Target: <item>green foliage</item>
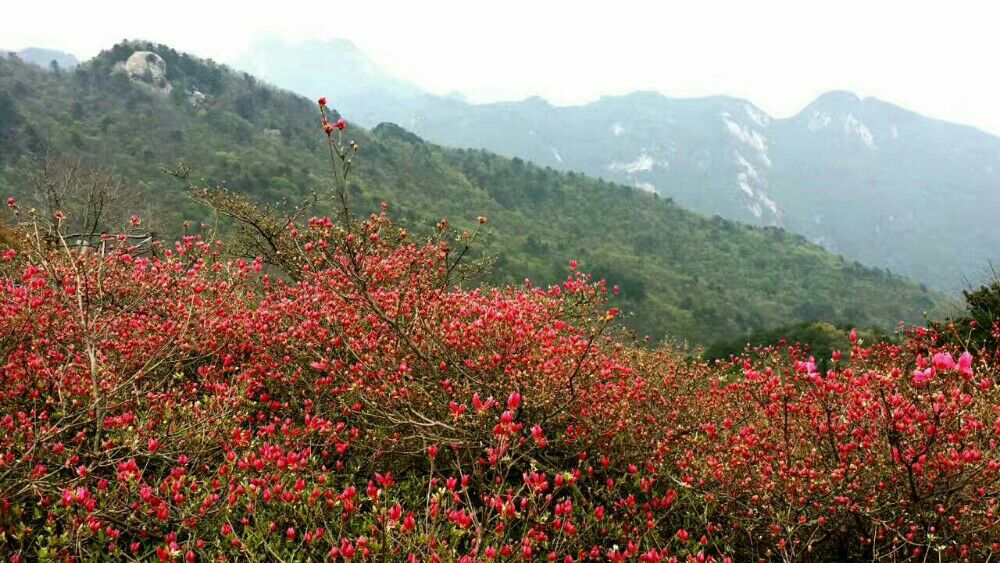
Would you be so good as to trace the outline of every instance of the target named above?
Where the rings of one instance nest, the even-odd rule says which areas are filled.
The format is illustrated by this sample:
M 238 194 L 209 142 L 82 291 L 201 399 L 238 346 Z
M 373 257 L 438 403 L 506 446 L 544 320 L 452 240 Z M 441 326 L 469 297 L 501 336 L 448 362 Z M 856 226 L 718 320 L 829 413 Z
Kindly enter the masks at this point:
M 967 348 L 987 351 L 996 348 L 1000 342 L 1000 271 L 991 266 L 987 281 L 976 289 L 971 287 L 963 292 L 963 310 L 957 314 L 950 315 L 946 322 L 932 322 L 931 327 L 950 335 L 959 345 Z
M 395 125 L 383 124 L 369 132 L 352 126 L 346 133 L 362 146 L 354 170 L 353 208 L 362 216 L 384 202 L 415 231 L 425 230 L 444 217 L 460 229 L 474 224 L 478 215 L 487 216 L 494 236 L 480 251 L 497 257 L 495 266 L 485 281 L 548 284 L 565 279 L 570 259 L 578 259 L 582 270 L 595 272 L 621 287 L 620 301 L 630 326 L 640 334 L 706 343 L 740 338 L 772 327 L 819 318 L 841 324 L 890 327 L 900 320 L 915 321 L 940 300 L 940 296 L 893 274 L 847 262 L 784 230 L 748 227 L 718 218 L 703 218 L 652 194 L 575 174 L 567 174 L 478 150 L 447 149 L 432 145 Z M 302 202 L 313 190 L 324 192 L 331 188 L 326 150 L 314 102 L 271 87 L 246 74 L 151 43 L 121 43 L 71 72 L 53 73 L 10 59 L 0 59 L 0 112 L 9 117 L 0 122 L 0 180 L 16 192 L 26 190 L 26 153 L 71 153 L 92 164 L 111 165 L 154 207 L 158 232 L 180 234 L 182 222 L 226 224 L 192 201 L 178 181 L 159 171 L 183 161 L 205 185 L 220 185 L 273 204 Z M 173 92 L 165 96 L 112 71 L 115 65 L 137 49 L 154 51 L 163 57 Z M 195 90 L 205 95 L 203 102 L 192 99 Z
M 1000 277 L 994 277 L 993 281 L 977 289 L 963 292 L 968 311 L 969 320 L 976 322 L 972 336 L 974 341 L 978 344 L 983 345 L 996 344 L 996 339 L 994 327 L 1000 322 Z

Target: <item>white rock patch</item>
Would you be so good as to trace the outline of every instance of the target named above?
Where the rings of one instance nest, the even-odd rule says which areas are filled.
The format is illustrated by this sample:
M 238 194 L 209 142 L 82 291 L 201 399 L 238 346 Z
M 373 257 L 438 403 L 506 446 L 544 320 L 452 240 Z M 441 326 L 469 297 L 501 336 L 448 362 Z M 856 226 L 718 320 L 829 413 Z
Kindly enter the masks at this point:
M 729 117 L 728 114 L 723 114 L 723 120 L 730 134 L 739 141 L 757 150 L 760 159 L 766 167 L 771 167 L 771 162 L 768 156 L 768 147 L 766 139 L 763 134 L 756 130 L 750 129 L 738 123 Z
M 815 111 L 811 117 L 807 127 L 810 132 L 816 132 L 829 126 L 832 121 L 832 116 L 826 112 Z
M 756 108 L 748 104 L 744 104 L 744 109 L 750 119 L 759 126 L 766 127 L 770 121 L 770 117 L 765 114 Z
M 563 162 L 563 160 L 561 156 L 558 152 L 554 147 L 550 145 L 549 147 L 552 153 L 554 158 L 559 162 Z
M 624 172 L 628 174 L 635 174 L 639 172 L 652 170 L 656 163 L 655 158 L 644 150 L 632 161 L 628 162 L 614 161 L 607 166 L 608 170 L 619 172 Z
M 874 137 L 870 129 L 862 122 L 852 114 L 848 113 L 844 122 L 844 129 L 846 133 L 859 139 L 864 145 L 870 149 L 876 149 Z

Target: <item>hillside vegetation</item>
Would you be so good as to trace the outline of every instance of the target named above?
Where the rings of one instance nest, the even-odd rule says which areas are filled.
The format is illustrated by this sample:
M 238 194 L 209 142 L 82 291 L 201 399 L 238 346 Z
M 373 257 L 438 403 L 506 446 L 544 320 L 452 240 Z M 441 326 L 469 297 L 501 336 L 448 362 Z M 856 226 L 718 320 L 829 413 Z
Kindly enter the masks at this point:
M 1000 425 L 997 421 L 1000 325 L 980 326 L 966 320 L 938 329 L 910 328 L 898 343 L 868 342 L 854 330 L 824 358 L 797 346 L 757 347 L 725 362 L 706 364 L 671 346 L 648 348 L 621 333 L 608 286 L 577 270 L 551 287 L 462 288 L 451 282 L 459 258 L 443 223 L 432 238 L 416 237 L 381 213 L 367 219 L 316 217 L 279 235 L 295 284 L 271 277 L 260 260 L 226 259 L 224 245 L 189 236 L 171 246 L 147 239 L 140 216 L 109 236 L 71 234 L 68 215 L 36 219 L 14 199 L 7 215 L 21 233 L 18 248 L 0 247 L 0 555 L 5 560 L 362 561 L 623 561 L 664 562 L 805 561 L 989 560 L 1000 545 Z M 977 303 L 996 302 L 996 288 L 985 288 Z
M 236 61 L 242 68 L 257 69 L 278 85 L 300 93 L 320 95 L 328 88 L 343 88 L 342 108 L 362 124 L 393 121 L 436 143 L 458 147 L 474 147 L 657 192 L 695 211 L 757 225 L 783 227 L 846 257 L 896 272 L 954 294 L 983 280 L 987 262 L 1000 260 L 1000 169 L 1000 137 L 970 127 L 933 119 L 884 101 L 836 91 L 823 94 L 792 117 L 773 118 L 747 100 L 730 97 L 674 98 L 655 92 L 635 92 L 575 106 L 553 105 L 540 98 L 480 104 L 426 93 L 379 70 L 355 45 L 345 41 L 257 45 Z
M 426 142 L 395 125 L 383 124 L 369 131 L 351 126 L 347 134 L 359 143 L 352 203 L 360 215 L 377 209 L 382 201 L 415 232 L 426 232 L 443 217 L 460 230 L 475 224 L 477 215 L 487 216 L 493 234 L 481 251 L 497 258 L 485 282 L 521 284 L 526 277 L 541 285 L 563 278 L 570 260 L 621 288 L 618 300 L 631 327 L 654 338 L 668 337 L 702 344 L 741 338 L 757 330 L 816 319 L 891 329 L 898 320 L 914 321 L 938 303 L 941 296 L 891 273 L 849 262 L 781 229 L 747 227 L 723 219 L 701 217 L 651 193 L 571 173 L 564 173 L 476 150 L 445 149 Z M 183 221 L 215 225 L 218 220 L 188 197 L 184 184 L 160 171 L 181 161 L 206 185 L 222 184 L 265 202 L 298 202 L 329 185 L 314 103 L 217 64 L 150 43 L 122 43 L 71 71 L 47 71 L 9 58 L 0 60 L 0 176 L 6 189 L 19 196 L 27 193 L 29 173 L 38 163 L 25 155 L 76 154 L 94 165 L 110 166 L 141 194 L 140 213 L 160 234 L 179 235 Z M 131 77 L 115 68 L 139 50 L 155 52 L 163 61 L 162 81 L 151 71 Z

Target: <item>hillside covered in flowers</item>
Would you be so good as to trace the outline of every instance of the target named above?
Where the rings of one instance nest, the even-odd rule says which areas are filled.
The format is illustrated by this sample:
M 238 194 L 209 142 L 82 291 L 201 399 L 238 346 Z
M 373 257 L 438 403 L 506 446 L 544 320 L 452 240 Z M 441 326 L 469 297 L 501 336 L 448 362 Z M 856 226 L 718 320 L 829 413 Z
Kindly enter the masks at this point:
M 68 214 L 42 217 L 11 198 L 0 273 L 0 555 L 11 560 L 155 560 L 664 561 L 989 559 L 1000 547 L 996 493 L 1000 482 L 999 326 L 968 319 L 949 324 L 908 328 L 898 342 L 867 341 L 852 330 L 848 346 L 819 359 L 791 343 L 753 348 L 711 364 L 676 348 L 646 346 L 621 328 L 615 288 L 567 263 L 562 283 L 470 286 L 465 281 L 480 270 L 468 251 L 481 231 L 455 232 L 443 219 L 429 236 L 417 236 L 391 221 L 391 208 L 361 219 L 350 212 L 348 170 L 358 148 L 343 137 L 345 125 L 319 101 L 337 185 L 330 202 L 339 212 L 269 226 L 266 210 L 221 188 L 194 192 L 199 200 L 256 228 L 264 251 L 256 258 L 238 258 L 223 242 L 194 234 L 168 245 L 145 232 L 142 217 L 132 216 L 116 233 L 71 233 Z

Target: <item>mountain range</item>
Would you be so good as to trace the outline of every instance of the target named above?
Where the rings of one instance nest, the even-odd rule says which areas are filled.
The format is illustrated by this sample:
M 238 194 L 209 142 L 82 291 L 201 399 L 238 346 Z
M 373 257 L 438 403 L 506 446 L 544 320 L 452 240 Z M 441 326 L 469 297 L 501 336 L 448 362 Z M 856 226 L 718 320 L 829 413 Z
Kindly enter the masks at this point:
M 66 69 L 71 69 L 80 64 L 79 59 L 73 54 L 53 49 L 33 47 L 29 47 L 16 51 L 5 51 L 0 48 L 0 53 L 5 53 L 16 57 L 23 61 L 45 68 L 50 68 L 54 62 L 59 68 Z
M 515 102 L 472 104 L 452 96 L 436 96 L 384 73 L 350 42 L 342 41 L 288 45 L 276 41 L 256 46 L 235 61 L 280 86 L 309 95 L 329 94 L 337 99 L 340 109 L 365 125 L 394 122 L 431 141 L 449 146 L 480 148 L 561 170 L 577 171 L 659 194 L 698 212 L 752 224 L 787 228 L 834 252 L 869 265 L 891 269 L 942 290 L 953 292 L 979 282 L 989 262 L 1000 259 L 1000 144 L 1000 138 L 970 127 L 939 121 L 874 98 L 861 98 L 849 92 L 825 93 L 794 116 L 776 120 L 749 101 L 725 96 L 680 100 L 649 91 L 605 98 L 586 105 L 559 107 L 537 97 Z
M 370 130 L 353 125 L 353 117 L 334 100 L 330 103 L 348 119 L 347 137 L 360 143 L 352 199 L 358 213 L 369 213 L 387 201 L 391 215 L 416 233 L 426 232 L 446 217 L 457 231 L 476 225 L 479 214 L 488 217 L 489 236 L 482 241 L 481 255 L 495 260 L 485 282 L 556 284 L 568 275 L 570 260 L 621 289 L 612 302 L 624 309 L 627 324 L 641 334 L 705 344 L 743 338 L 755 332 L 822 318 L 843 325 L 894 327 L 898 320 L 915 321 L 942 302 L 942 295 L 889 272 L 847 260 L 781 228 L 749 226 L 721 218 L 702 216 L 647 190 L 472 149 L 445 148 L 426 141 L 396 124 L 383 123 Z M 275 87 L 249 74 L 154 43 L 131 41 L 118 44 L 70 71 L 52 72 L 14 57 L 0 57 L 0 186 L 31 203 L 30 174 L 42 156 L 70 155 L 91 165 L 112 167 L 141 196 L 143 225 L 170 237 L 182 234 L 181 225 L 213 224 L 225 233 L 226 221 L 190 200 L 184 183 L 160 171 L 183 161 L 199 184 L 226 186 L 259 201 L 280 206 L 282 201 L 298 202 L 333 185 L 316 101 Z

